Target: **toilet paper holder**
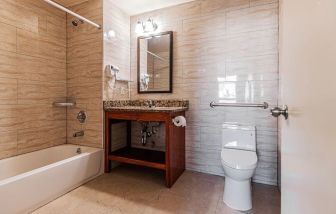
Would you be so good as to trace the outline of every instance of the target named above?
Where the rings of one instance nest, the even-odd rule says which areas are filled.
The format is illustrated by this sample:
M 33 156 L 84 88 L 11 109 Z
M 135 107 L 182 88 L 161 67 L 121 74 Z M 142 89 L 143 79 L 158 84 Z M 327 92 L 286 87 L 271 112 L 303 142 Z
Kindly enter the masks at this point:
M 186 127 L 186 119 L 185 117 L 181 115 L 182 116 L 177 116 L 173 118 L 172 119 L 172 124 L 176 126 L 177 127 Z

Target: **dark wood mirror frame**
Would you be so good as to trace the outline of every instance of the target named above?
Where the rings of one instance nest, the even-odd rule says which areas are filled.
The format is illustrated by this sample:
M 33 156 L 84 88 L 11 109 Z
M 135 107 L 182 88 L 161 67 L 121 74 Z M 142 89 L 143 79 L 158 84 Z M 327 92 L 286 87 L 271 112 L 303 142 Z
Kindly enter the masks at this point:
M 165 32 L 157 33 L 144 36 L 141 36 L 137 38 L 137 84 L 138 92 L 139 94 L 158 93 L 172 93 L 173 91 L 173 46 L 173 31 L 167 31 Z M 161 91 L 141 91 L 140 88 L 140 40 L 143 39 L 155 36 L 161 36 L 164 35 L 168 35 L 170 36 L 169 55 L 169 67 L 170 65 L 169 74 L 169 90 Z

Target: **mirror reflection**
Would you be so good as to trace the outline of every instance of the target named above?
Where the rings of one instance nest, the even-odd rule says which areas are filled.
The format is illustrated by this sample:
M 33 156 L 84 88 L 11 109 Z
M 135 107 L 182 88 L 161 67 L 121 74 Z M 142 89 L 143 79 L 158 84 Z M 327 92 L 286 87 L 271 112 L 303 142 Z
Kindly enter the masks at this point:
M 139 37 L 138 40 L 138 93 L 168 93 L 172 92 L 172 38 L 172 32 L 166 32 L 145 37 Z

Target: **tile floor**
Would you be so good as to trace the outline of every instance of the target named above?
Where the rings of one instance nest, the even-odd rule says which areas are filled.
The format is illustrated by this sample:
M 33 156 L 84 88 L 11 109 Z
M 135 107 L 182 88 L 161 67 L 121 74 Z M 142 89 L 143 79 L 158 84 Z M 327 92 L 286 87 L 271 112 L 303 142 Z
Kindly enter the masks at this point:
M 33 212 L 35 214 L 95 214 L 166 214 L 170 213 L 197 214 L 233 214 L 238 212 L 232 210 L 225 205 L 222 201 L 222 197 L 224 185 L 224 180 L 222 177 L 188 171 L 183 174 L 171 189 L 164 187 L 163 172 L 150 169 L 123 165 L 116 168 L 109 174 L 105 174 L 78 188 Z M 247 213 L 260 214 L 275 214 L 280 213 L 280 194 L 276 187 L 257 184 L 253 184 L 253 210 Z

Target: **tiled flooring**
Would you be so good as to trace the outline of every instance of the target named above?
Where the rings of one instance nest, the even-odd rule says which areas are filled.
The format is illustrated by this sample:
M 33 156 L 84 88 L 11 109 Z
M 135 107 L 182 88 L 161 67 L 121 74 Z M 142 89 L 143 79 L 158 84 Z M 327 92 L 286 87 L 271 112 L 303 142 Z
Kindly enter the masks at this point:
M 152 214 L 175 213 L 205 214 L 210 213 L 217 214 L 230 214 L 237 213 L 226 206 L 222 201 L 222 197 L 224 185 L 224 180 L 222 177 L 188 171 L 183 174 L 171 189 L 165 187 L 163 181 L 163 173 L 152 169 L 140 168 L 129 166 L 120 166 L 112 171 L 110 174 L 105 174 L 59 198 L 34 212 L 34 214 L 59 214 L 63 213 L 68 214 L 120 214 Z M 275 214 L 280 213 L 280 194 L 276 187 L 254 184 L 253 187 L 253 210 L 248 213 L 265 214 Z

